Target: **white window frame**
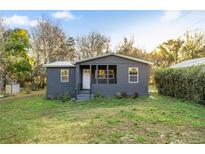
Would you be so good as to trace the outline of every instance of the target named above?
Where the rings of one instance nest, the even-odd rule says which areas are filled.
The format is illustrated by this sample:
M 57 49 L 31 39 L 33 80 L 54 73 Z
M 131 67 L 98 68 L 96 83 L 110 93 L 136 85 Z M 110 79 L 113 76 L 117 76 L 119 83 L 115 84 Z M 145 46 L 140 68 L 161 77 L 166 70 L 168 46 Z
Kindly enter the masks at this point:
M 128 82 L 131 83 L 139 83 L 139 69 L 140 68 L 136 67 L 132 66 L 134 67 L 128 67 Z M 137 75 L 130 75 L 129 69 L 131 68 L 136 68 L 137 70 Z M 137 81 L 130 81 L 130 77 L 133 76 L 137 76 Z
M 61 82 L 69 82 L 69 69 L 66 69 L 64 68 L 60 70 L 60 74 Z M 68 74 L 67 75 L 63 75 L 62 72 L 62 70 L 67 70 Z M 67 78 L 67 80 L 63 81 L 65 80 L 61 80 L 64 79 L 62 78 L 66 76 Z

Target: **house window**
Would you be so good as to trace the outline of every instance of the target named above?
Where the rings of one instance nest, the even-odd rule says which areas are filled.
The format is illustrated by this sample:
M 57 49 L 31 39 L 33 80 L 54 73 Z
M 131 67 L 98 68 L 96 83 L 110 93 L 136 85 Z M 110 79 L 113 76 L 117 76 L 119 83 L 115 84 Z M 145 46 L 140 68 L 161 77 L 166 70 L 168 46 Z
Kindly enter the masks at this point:
M 95 76 L 96 80 L 97 78 L 100 79 L 106 79 L 106 70 L 98 70 L 98 74 L 96 69 Z
M 109 70 L 109 79 L 113 79 L 114 77 L 114 70 Z
M 129 83 L 138 83 L 138 79 L 139 81 L 138 77 L 139 79 L 138 74 L 139 74 L 138 67 L 129 67 L 128 73 L 128 77 Z
M 67 69 L 61 69 L 61 82 L 69 82 L 69 70 Z
M 115 65 L 110 65 L 108 66 L 109 70 L 109 79 L 108 83 L 111 84 L 117 84 L 117 66 Z
M 93 65 L 92 68 L 92 83 L 95 84 L 117 84 L 117 66 L 115 65 L 97 65 L 99 66 Z
M 98 79 L 105 79 L 106 77 L 106 70 L 98 70 Z
M 95 74 L 95 78 L 99 77 L 97 78 L 99 79 L 106 79 L 107 77 L 107 70 L 98 70 L 98 74 L 96 70 Z M 109 70 L 109 79 L 113 79 L 114 77 L 114 70 Z

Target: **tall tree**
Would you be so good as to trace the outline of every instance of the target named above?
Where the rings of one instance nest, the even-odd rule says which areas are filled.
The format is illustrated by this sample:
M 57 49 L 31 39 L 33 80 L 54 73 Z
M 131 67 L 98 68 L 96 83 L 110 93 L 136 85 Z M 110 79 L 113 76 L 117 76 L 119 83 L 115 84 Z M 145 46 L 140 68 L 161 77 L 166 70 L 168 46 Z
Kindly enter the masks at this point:
M 4 60 L 5 60 L 3 56 L 4 50 L 5 49 L 4 46 L 5 48 L 4 43 L 3 35 L 5 31 L 5 29 L 3 25 L 3 20 L 0 16 L 0 92 L 3 88 L 3 77 L 4 67 L 3 63 L 4 65 Z
M 87 58 L 100 55 L 106 53 L 111 52 L 110 45 L 110 38 L 101 34 L 94 32 L 92 32 L 85 36 L 78 36 L 76 39 L 76 46 L 77 54 L 79 59 Z
M 3 35 L 5 31 L 5 29 L 3 25 L 3 20 L 0 16 L 0 64 L 1 64 L 2 64 L 3 58 L 3 54 L 2 56 L 4 48 L 5 46 L 4 47 L 4 42 Z M 0 70 L 1 70 L 3 66 L 2 65 L 0 65 Z
M 138 58 L 147 59 L 148 54 L 145 50 L 137 48 L 134 46 L 134 42 L 135 42 L 133 37 L 130 39 L 129 40 L 126 36 L 123 40 L 122 44 L 121 42 L 118 48 L 117 53 L 125 55 L 134 57 Z
M 72 37 L 68 37 L 66 38 L 62 38 L 64 39 L 62 45 L 60 47 L 59 51 L 59 55 L 55 57 L 58 57 L 59 60 L 72 60 L 76 59 L 75 48 L 75 39 Z
M 75 58 L 75 40 L 71 37 L 66 36 L 66 35 L 60 27 L 59 25 L 45 18 L 42 18 L 44 19 L 38 20 L 38 23 L 36 27 L 32 28 L 31 38 L 32 50 L 32 55 L 34 68 L 33 79 L 35 83 L 39 86 L 44 87 L 45 71 L 42 67 L 43 65 L 52 62 L 62 60 L 74 60 Z
M 183 55 L 184 59 L 190 59 L 194 58 L 205 57 L 205 32 L 201 31 L 202 32 L 194 32 L 188 31 L 184 34 L 183 41 L 185 42 L 183 48 Z
M 159 67 L 161 67 L 163 64 L 163 58 L 160 52 L 160 50 L 157 50 L 157 49 L 153 51 L 148 54 L 148 60 L 154 63 L 154 66 Z
M 158 65 L 162 67 L 169 67 L 169 66 L 177 63 L 181 61 L 183 57 L 182 56 L 182 51 L 183 41 L 179 39 L 173 40 L 175 39 L 170 39 L 172 40 L 169 40 L 163 43 L 157 47 L 155 55 L 153 52 L 152 55 L 153 55 L 161 57 L 160 59 L 161 59 L 159 63 L 158 61 Z M 154 61 L 156 61 L 155 59 Z
M 178 39 L 172 39 L 165 42 L 159 45 L 156 49 L 156 50 L 150 53 L 149 56 L 150 61 L 153 61 L 156 66 L 161 67 L 168 67 L 179 62 L 187 59 L 191 59 L 195 58 L 204 57 L 205 55 L 205 32 L 195 32 L 187 31 L 184 35 L 183 37 L 179 37 Z
M 3 60 L 2 62 L 3 68 L 2 74 L 4 82 L 6 83 L 16 80 L 23 83 L 30 80 L 30 76 L 29 76 L 32 70 L 29 57 L 28 55 L 29 43 L 29 36 L 28 32 L 24 29 L 15 28 L 17 29 L 10 30 L 6 30 L 3 34 L 3 38 L 4 50 L 2 50 L 1 56 Z
M 130 39 L 130 40 L 126 37 L 124 38 L 122 44 L 121 42 L 117 51 L 119 54 L 127 55 L 131 55 L 135 49 L 134 44 L 134 38 Z

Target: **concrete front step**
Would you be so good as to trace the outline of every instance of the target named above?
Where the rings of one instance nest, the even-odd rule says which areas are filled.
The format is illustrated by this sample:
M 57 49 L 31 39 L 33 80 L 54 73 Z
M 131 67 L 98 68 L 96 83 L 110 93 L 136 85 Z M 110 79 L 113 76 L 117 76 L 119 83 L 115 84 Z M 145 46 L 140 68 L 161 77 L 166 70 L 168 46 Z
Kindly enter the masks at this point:
M 86 94 L 81 94 L 77 95 L 77 100 L 90 100 L 90 95 Z
M 77 99 L 90 99 L 90 96 L 86 97 L 82 96 L 84 97 L 80 96 L 77 96 Z
M 86 90 L 83 90 L 79 91 L 79 94 L 90 94 L 90 91 Z
M 85 100 L 90 100 L 92 95 L 90 95 L 90 90 L 80 90 L 78 95 L 77 96 L 77 102 L 78 100 L 81 101 L 85 101 L 83 100 L 87 101 Z
M 89 96 L 90 98 L 90 94 L 79 94 L 76 96 L 80 96 L 84 97 Z
M 77 96 L 77 100 L 78 98 L 85 99 L 83 98 L 87 99 L 86 98 L 90 99 L 90 96 Z
M 78 99 L 75 101 L 90 101 L 90 99 Z
M 90 100 L 90 97 L 85 97 L 87 98 L 83 97 L 85 98 L 81 97 L 77 97 L 77 101 L 80 101 L 78 100 L 82 101 L 86 100 L 84 101 L 89 100 Z

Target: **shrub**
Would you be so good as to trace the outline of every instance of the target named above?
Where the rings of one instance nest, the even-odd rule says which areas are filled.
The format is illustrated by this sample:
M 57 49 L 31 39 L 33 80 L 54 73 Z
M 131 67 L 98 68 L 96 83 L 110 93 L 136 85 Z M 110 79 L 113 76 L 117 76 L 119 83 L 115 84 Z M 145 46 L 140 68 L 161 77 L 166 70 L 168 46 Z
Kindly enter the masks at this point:
M 117 92 L 115 96 L 116 96 L 116 98 L 120 99 L 125 98 L 129 97 L 128 96 L 126 92 Z
M 205 73 L 204 69 L 205 65 L 201 66 L 177 69 L 171 68 L 163 69 L 159 69 L 159 70 L 155 72 L 155 77 L 154 77 L 157 89 L 158 89 L 158 93 L 162 95 L 171 96 L 179 98 L 183 98 L 187 100 L 191 100 L 205 104 Z
M 101 96 L 100 92 L 96 92 L 95 96 L 93 97 L 98 98 L 102 98 L 102 94 Z
M 57 99 L 57 97 L 50 95 L 49 96 L 48 94 L 47 99 L 52 100 Z
M 67 92 L 63 93 L 63 95 L 57 97 L 57 99 L 63 102 L 70 101 L 71 99 L 71 94 Z
M 121 93 L 122 92 L 117 92 L 115 96 L 117 97 L 115 98 L 121 99 L 122 98 Z
M 31 92 L 31 88 L 32 90 L 31 85 L 32 84 L 26 83 L 24 84 L 25 92 L 26 94 L 30 94 Z
M 139 96 L 138 92 L 135 92 L 132 97 L 134 99 L 138 98 Z
M 38 91 L 39 90 L 38 85 L 37 83 L 32 83 L 32 91 Z
M 126 92 L 121 92 L 122 98 L 127 98 L 128 96 Z
M 26 94 L 30 94 L 31 92 L 30 88 L 26 88 Z

